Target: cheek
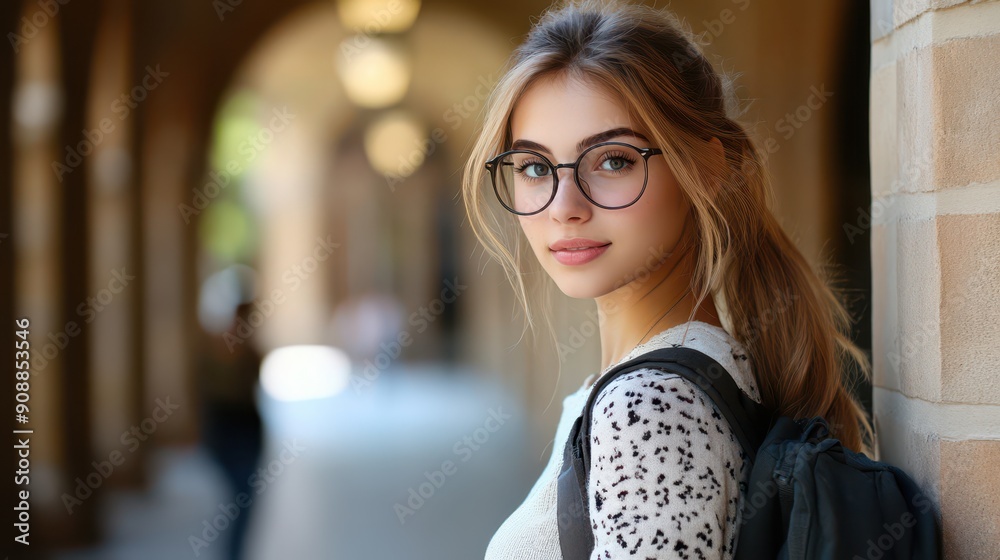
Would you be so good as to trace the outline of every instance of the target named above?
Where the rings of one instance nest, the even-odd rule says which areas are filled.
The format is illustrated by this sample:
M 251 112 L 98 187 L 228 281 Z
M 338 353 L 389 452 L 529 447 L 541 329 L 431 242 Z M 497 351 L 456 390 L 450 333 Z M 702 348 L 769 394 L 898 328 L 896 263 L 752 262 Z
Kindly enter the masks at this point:
M 662 161 L 655 166 L 651 166 L 648 184 L 645 191 L 637 204 L 642 203 L 641 211 L 647 215 L 658 215 L 661 221 L 675 218 L 683 213 L 686 208 L 684 195 L 669 169 Z
M 537 251 L 537 245 L 539 237 L 538 233 L 539 227 L 536 220 L 534 220 L 530 217 L 519 216 L 518 221 L 522 231 L 532 248 Z
M 657 245 L 673 241 L 681 230 L 686 209 L 685 200 L 679 188 L 670 181 L 665 184 L 653 184 L 647 185 L 647 190 L 640 199 L 632 208 L 634 212 L 630 213 L 624 222 L 628 224 L 641 224 L 642 228 L 629 228 L 636 235 L 641 234 L 647 244 Z
M 526 237 L 531 238 L 531 232 L 532 228 L 529 220 L 525 219 L 524 217 L 518 216 L 517 220 L 522 232 L 523 232 Z

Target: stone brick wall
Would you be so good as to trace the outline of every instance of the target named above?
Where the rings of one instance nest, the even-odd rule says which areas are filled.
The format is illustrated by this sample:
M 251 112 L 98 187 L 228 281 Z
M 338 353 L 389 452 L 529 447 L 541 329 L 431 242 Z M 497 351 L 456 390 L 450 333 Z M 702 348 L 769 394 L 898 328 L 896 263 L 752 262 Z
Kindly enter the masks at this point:
M 932 494 L 942 523 L 946 559 L 998 558 L 1000 547 L 1000 157 L 1000 1 L 924 0 L 872 0 L 871 120 L 874 409 L 880 459 L 902 466 Z

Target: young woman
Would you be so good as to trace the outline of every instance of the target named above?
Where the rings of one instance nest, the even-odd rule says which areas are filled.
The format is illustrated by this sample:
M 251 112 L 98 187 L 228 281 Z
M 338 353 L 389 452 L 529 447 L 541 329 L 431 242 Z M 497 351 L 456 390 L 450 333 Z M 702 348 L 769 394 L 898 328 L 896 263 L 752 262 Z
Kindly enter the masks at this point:
M 567 297 L 595 299 L 599 321 L 603 371 L 656 347 L 682 345 L 700 350 L 724 365 L 745 394 L 782 414 L 798 417 L 824 416 L 846 447 L 870 454 L 871 427 L 864 410 L 853 397 L 845 373 L 851 361 L 864 377 L 871 374 L 866 355 L 849 340 L 850 318 L 835 292 L 813 271 L 769 211 L 769 187 L 760 152 L 741 125 L 728 115 L 721 78 L 674 16 L 652 8 L 611 2 L 577 1 L 547 11 L 513 55 L 488 104 L 483 127 L 465 169 L 463 196 L 474 232 L 492 256 L 502 264 L 534 328 L 525 278 L 549 278 Z M 621 376 L 603 388 L 594 407 L 588 500 L 595 544 L 592 558 L 732 558 L 750 465 L 726 421 L 699 387 L 674 374 L 646 369 Z M 494 534 L 486 559 L 561 559 L 556 514 L 556 480 L 570 426 L 581 412 L 596 374 L 565 399 L 550 461 L 522 504 Z M 531 274 L 539 264 L 545 275 Z

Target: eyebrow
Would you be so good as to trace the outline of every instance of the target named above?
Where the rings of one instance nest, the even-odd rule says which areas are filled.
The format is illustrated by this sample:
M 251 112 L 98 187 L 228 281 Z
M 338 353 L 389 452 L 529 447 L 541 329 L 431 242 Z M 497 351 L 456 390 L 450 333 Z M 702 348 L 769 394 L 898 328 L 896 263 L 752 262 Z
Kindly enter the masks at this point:
M 647 142 L 650 142 L 645 136 L 638 132 L 626 127 L 618 127 L 589 136 L 581 140 L 577 145 L 577 151 L 581 152 L 589 146 L 621 136 L 633 136 Z M 549 153 L 553 153 L 548 148 L 541 144 L 530 140 L 520 139 L 513 142 L 511 149 L 530 149 Z

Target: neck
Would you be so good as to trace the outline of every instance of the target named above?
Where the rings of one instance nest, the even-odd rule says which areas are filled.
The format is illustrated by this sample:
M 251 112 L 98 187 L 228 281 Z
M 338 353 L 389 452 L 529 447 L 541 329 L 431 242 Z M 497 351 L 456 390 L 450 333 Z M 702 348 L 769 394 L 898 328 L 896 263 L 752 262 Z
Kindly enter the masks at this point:
M 664 330 L 688 322 L 697 297 L 689 288 L 693 261 L 693 250 L 684 252 L 676 251 L 649 273 L 647 280 L 643 283 L 637 279 L 606 295 L 596 298 L 600 328 L 602 354 L 601 372 L 619 361 L 636 347 Z M 700 305 L 692 320 L 703 321 L 710 324 L 721 326 L 713 301 L 709 296 Z

